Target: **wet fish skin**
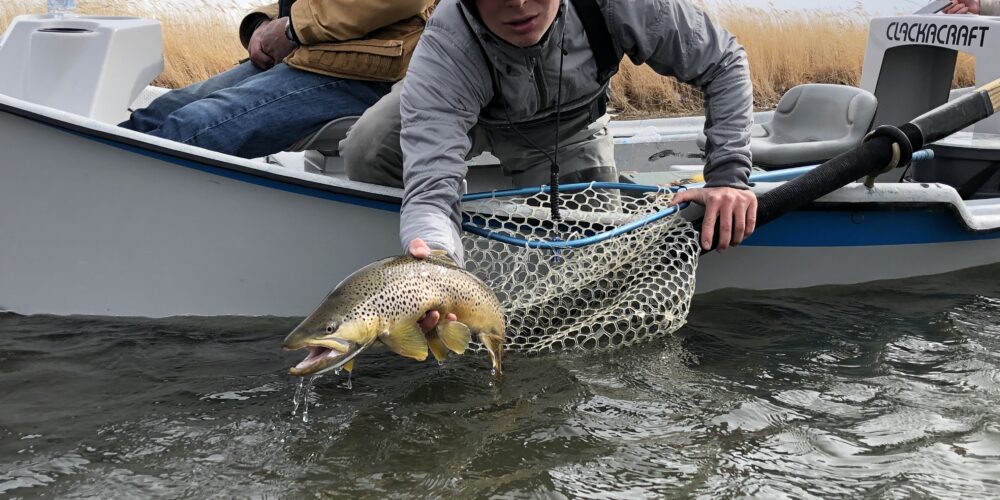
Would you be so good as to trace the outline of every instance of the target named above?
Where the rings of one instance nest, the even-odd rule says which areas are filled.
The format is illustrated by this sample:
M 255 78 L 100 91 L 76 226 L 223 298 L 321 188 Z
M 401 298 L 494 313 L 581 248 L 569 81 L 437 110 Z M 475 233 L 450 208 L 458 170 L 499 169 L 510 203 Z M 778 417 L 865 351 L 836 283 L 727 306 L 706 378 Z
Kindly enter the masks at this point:
M 426 259 L 417 259 L 407 255 L 387 258 L 365 266 L 341 282 L 315 311 L 299 324 L 284 340 L 283 349 L 290 350 L 308 348 L 311 354 L 289 372 L 299 377 L 341 368 L 352 370 L 355 356 L 378 341 L 398 354 L 422 361 L 430 354 L 440 361 L 451 352 L 462 354 L 475 334 L 489 352 L 494 372 L 501 373 L 505 324 L 502 308 L 495 294 L 483 282 L 467 271 L 459 267 L 441 253 L 436 252 Z M 427 311 L 440 311 L 441 319 L 436 328 L 425 335 L 417 323 Z M 447 321 L 448 314 L 454 314 L 458 321 Z

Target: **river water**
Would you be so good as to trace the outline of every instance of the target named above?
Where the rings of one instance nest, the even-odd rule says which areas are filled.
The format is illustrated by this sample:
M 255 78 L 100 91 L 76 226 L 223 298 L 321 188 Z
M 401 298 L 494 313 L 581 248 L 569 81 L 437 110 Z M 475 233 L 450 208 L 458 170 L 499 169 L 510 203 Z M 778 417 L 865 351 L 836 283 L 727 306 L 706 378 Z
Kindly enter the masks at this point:
M 769 498 L 997 498 L 1000 487 L 1000 266 L 943 276 L 858 286 L 760 293 L 724 292 L 696 297 L 688 324 L 669 339 L 610 352 L 508 358 L 503 379 L 492 379 L 485 357 L 464 356 L 444 364 L 418 363 L 383 352 L 362 355 L 349 389 L 347 377 L 330 374 L 316 381 L 308 396 L 308 413 L 292 410 L 297 381 L 285 373 L 303 354 L 282 352 L 278 345 L 297 320 L 231 318 L 150 320 L 0 316 L 0 498 L 413 498 L 557 498 L 750 497 Z

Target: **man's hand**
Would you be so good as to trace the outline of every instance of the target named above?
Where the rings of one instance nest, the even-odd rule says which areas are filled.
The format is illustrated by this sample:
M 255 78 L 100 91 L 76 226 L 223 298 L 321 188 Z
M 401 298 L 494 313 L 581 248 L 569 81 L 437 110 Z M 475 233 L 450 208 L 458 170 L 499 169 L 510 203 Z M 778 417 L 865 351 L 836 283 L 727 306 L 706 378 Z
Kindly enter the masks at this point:
M 964 14 L 968 13 L 975 14 L 980 14 L 980 0 L 951 0 L 951 4 L 940 12 L 947 14 Z
M 285 29 L 288 23 L 287 16 L 272 20 L 265 20 L 256 28 L 249 41 L 248 48 L 251 62 L 257 67 L 264 70 L 269 69 L 282 60 L 294 50 L 295 46 L 285 35 Z
M 415 238 L 410 243 L 407 250 L 409 254 L 418 259 L 425 259 L 431 255 L 431 249 L 421 238 Z
M 271 22 L 261 26 L 255 31 L 254 36 L 261 32 L 260 37 L 260 46 L 264 53 L 271 57 L 272 61 L 272 65 L 280 62 L 295 49 L 295 45 L 285 35 L 285 31 L 288 24 L 288 17 L 283 17 L 274 20 Z
M 266 70 L 272 67 L 275 63 L 273 58 L 264 51 L 261 44 L 261 40 L 266 26 L 274 22 L 269 19 L 262 22 L 255 30 L 251 36 L 248 45 L 249 56 L 252 63 L 255 67 Z
M 420 238 L 416 238 L 409 243 L 408 250 L 409 254 L 418 259 L 425 259 L 430 255 L 431 251 L 430 247 Z M 418 322 L 422 330 L 425 334 L 434 329 L 440 320 L 440 312 L 436 310 L 432 310 L 427 312 Z M 457 321 L 457 316 L 450 312 L 447 316 L 448 321 Z
M 715 231 L 715 224 L 718 219 L 720 228 L 718 250 L 724 250 L 731 245 L 738 245 L 753 233 L 756 224 L 757 200 L 753 191 L 728 187 L 710 187 L 689 189 L 678 192 L 671 202 L 671 206 L 684 202 L 694 202 L 705 206 L 705 211 L 701 233 L 701 245 L 706 250 L 711 249 Z

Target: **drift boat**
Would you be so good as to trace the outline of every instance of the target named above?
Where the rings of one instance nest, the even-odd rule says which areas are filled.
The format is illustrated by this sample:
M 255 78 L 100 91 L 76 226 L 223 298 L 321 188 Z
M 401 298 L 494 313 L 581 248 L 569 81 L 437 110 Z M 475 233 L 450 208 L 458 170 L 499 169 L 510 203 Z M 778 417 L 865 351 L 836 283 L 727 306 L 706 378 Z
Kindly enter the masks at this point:
M 160 317 L 179 315 L 305 315 L 339 280 L 378 257 L 400 253 L 397 229 L 401 190 L 351 181 L 345 175 L 336 147 L 353 120 L 338 120 L 299 142 L 293 150 L 250 161 L 148 136 L 114 126 L 165 90 L 147 85 L 163 68 L 160 26 L 157 21 L 123 17 L 25 15 L 12 21 L 0 46 L 0 186 L 0 309 L 26 314 L 81 314 Z M 853 183 L 763 227 L 740 247 L 704 256 L 697 272 L 697 290 L 701 293 L 723 288 L 770 289 L 853 283 L 936 274 L 1000 262 L 1000 123 L 996 116 L 938 142 L 909 167 L 882 174 L 872 189 Z M 754 190 L 761 195 L 815 165 L 856 145 L 874 125 L 902 123 L 962 93 L 949 91 L 958 51 L 978 56 L 976 72 L 979 84 L 1000 76 L 1000 62 L 991 56 L 1000 46 L 1000 18 L 919 14 L 872 19 L 861 86 L 805 85 L 788 91 L 774 112 L 757 113 L 752 148 L 760 170 L 753 175 Z M 702 117 L 612 122 L 618 164 L 624 182 L 659 183 L 688 178 L 699 170 Z M 511 187 L 488 156 L 472 160 L 467 190 L 475 192 Z

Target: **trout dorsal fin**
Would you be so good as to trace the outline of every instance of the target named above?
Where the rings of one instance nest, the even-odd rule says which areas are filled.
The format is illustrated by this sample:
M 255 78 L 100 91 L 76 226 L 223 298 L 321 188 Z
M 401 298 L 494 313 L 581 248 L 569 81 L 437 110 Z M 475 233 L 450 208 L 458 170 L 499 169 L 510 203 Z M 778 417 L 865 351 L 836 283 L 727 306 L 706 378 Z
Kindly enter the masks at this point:
M 405 322 L 394 326 L 387 331 L 379 335 L 379 339 L 392 351 L 400 355 L 420 361 L 426 360 L 428 352 L 428 347 L 426 339 L 418 324 Z
M 441 341 L 448 349 L 457 354 L 463 354 L 471 340 L 471 332 L 468 326 L 458 321 L 449 321 L 446 319 L 440 321 L 437 327 L 437 331 Z
M 429 256 L 428 255 L 428 260 L 446 264 L 450 266 L 458 266 L 455 262 L 447 252 L 447 251 L 439 249 L 432 249 Z

